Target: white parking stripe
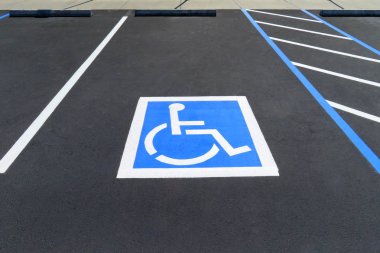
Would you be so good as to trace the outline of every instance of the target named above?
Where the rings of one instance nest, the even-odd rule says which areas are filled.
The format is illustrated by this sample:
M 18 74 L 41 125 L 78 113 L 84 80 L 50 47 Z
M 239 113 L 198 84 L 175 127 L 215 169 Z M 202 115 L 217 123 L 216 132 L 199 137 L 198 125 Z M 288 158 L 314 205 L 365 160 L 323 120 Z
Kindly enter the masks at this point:
M 365 118 L 369 120 L 376 121 L 374 122 L 380 123 L 380 117 L 370 114 L 354 109 L 337 103 L 330 101 L 326 100 L 331 106 L 337 109 L 353 114 L 357 116 Z
M 4 156 L 0 162 L 0 173 L 5 173 L 18 156 L 24 149 L 32 139 L 46 121 L 73 87 L 83 74 L 96 58 L 112 38 L 122 25 L 127 18 L 126 16 L 121 18 L 121 19 L 114 27 L 104 39 L 87 59 L 71 77 L 56 95 L 27 129 L 11 148 Z
M 266 25 L 278 27 L 288 29 L 295 30 L 303 32 L 315 34 L 331 37 L 348 40 L 352 40 L 350 38 L 342 36 L 325 33 L 314 31 L 303 29 L 287 26 L 280 25 L 266 22 L 260 21 L 256 21 L 257 23 Z
M 247 9 L 247 11 L 270 15 L 283 17 L 287 18 L 300 20 L 312 22 L 318 23 L 322 23 L 321 21 L 317 20 L 303 18 L 291 16 L 280 14 L 268 12 L 255 10 L 249 9 Z
M 347 75 L 331 71 L 324 69 L 319 68 L 303 64 L 295 62 L 292 62 L 294 65 L 299 67 L 308 69 L 323 73 L 328 74 L 339 77 L 366 84 L 371 85 L 378 87 L 380 87 L 380 83 L 372 81 Z
M 313 46 L 305 44 L 287 40 L 277 38 L 273 37 L 270 37 L 272 40 L 281 42 L 295 45 L 308 48 L 314 49 L 327 52 L 341 55 L 359 59 L 373 62 L 380 63 L 380 60 L 372 58 L 365 57 L 357 55 L 347 53 L 329 49 L 324 48 L 320 47 Z

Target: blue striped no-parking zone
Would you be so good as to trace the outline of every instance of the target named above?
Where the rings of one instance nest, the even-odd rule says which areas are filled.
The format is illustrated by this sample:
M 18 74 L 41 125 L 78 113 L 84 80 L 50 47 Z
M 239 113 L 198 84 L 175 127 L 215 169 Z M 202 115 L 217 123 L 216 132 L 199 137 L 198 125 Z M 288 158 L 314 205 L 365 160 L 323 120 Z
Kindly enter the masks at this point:
M 260 26 L 258 21 L 257 21 L 250 15 L 246 9 L 242 9 L 243 14 L 244 14 L 254 27 L 278 55 L 303 85 L 310 93 L 318 103 L 333 120 L 344 133 L 379 174 L 380 172 L 380 159 L 374 152 L 341 116 L 336 112 L 332 106 L 321 94 L 305 76 L 295 65 L 274 42 Z M 325 24 L 339 33 L 343 35 L 342 38 L 352 40 L 373 52 L 379 55 L 378 50 L 359 40 L 338 28 L 317 17 L 313 14 L 303 9 L 304 13 Z M 332 35 L 323 33 L 313 32 L 314 33 L 326 36 L 332 36 L 339 37 L 336 35 Z M 281 28 L 291 29 L 295 30 L 295 28 L 283 26 Z M 302 29 L 298 29 L 299 31 L 306 32 L 312 32 Z M 265 24 L 269 23 L 259 22 Z

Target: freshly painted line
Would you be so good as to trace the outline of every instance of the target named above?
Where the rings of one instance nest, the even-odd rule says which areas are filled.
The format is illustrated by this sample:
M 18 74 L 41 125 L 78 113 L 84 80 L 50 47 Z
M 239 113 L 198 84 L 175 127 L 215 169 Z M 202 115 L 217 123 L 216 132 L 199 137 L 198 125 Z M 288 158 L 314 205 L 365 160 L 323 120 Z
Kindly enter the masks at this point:
M 352 39 L 342 36 L 325 33 L 309 30 L 292 27 L 288 26 L 284 26 L 282 25 L 276 24 L 260 21 L 254 21 L 256 22 L 260 24 L 261 24 L 278 27 L 288 29 L 295 30 L 303 32 L 315 34 L 331 37 L 348 40 L 350 40 Z
M 343 78 L 354 81 L 359 82 L 366 84 L 371 85 L 378 87 L 380 87 L 380 83 L 364 79 L 351 76 L 324 69 L 315 67 L 309 65 L 301 64 L 303 63 L 292 62 L 294 65 L 299 67 L 304 68 L 331 75 Z
M 9 17 L 9 13 L 7 13 L 5 14 L 1 16 L 0 15 L 0 20 L 5 18 Z
M 365 57 L 357 55 L 347 53 L 339 51 L 329 49 L 320 47 L 313 46 L 305 44 L 287 40 L 277 38 L 273 37 L 270 37 L 272 40 L 281 42 L 285 43 L 299 46 L 313 49 L 327 52 L 341 55 L 345 56 L 359 59 L 373 62 L 380 63 L 380 60 L 372 58 Z
M 371 51 L 379 56 L 380 56 L 380 51 L 362 41 L 347 33 L 342 30 L 331 24 L 319 17 L 313 14 L 308 11 L 303 9 L 302 11 L 315 19 L 323 22 L 323 23 L 339 33 L 354 41 L 364 47 Z
M 270 15 L 283 17 L 287 18 L 300 20 L 307 21 L 311 22 L 322 23 L 322 21 L 311 19 L 302 18 L 298 17 L 291 16 L 280 14 L 268 12 L 255 10 L 249 9 L 247 9 L 247 11 L 259 13 L 264 14 Z
M 376 121 L 374 122 L 380 123 L 380 117 L 370 114 L 354 109 L 337 103 L 330 101 L 327 100 L 328 103 L 333 107 L 340 110 L 353 114 L 357 116 L 365 118 L 369 120 Z
M 96 58 L 112 38 L 128 17 L 122 17 L 121 19 L 104 39 L 87 59 L 71 77 L 56 95 L 27 129 L 11 148 L 4 156 L 0 162 L 0 173 L 5 173 L 19 155 L 32 139 L 46 121 L 73 87 L 83 74 Z
M 314 86 L 310 82 L 299 70 L 298 68 L 293 65 L 289 59 L 273 41 L 269 37 L 253 18 L 245 9 L 241 9 L 243 13 L 265 40 L 273 49 L 279 56 L 287 66 L 299 80 L 303 85 L 310 93 L 319 104 L 334 121 L 350 140 L 361 153 L 380 175 L 380 159 L 344 120 L 328 103 Z

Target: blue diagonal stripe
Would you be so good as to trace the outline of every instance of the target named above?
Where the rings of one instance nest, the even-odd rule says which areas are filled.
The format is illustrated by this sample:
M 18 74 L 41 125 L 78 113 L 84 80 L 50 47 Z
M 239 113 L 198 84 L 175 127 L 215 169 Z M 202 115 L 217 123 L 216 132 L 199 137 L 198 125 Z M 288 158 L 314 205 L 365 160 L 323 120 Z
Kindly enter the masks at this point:
M 0 16 L 0 20 L 5 18 L 9 17 L 9 13 L 5 13 L 7 14 L 2 14 L 4 15 Z

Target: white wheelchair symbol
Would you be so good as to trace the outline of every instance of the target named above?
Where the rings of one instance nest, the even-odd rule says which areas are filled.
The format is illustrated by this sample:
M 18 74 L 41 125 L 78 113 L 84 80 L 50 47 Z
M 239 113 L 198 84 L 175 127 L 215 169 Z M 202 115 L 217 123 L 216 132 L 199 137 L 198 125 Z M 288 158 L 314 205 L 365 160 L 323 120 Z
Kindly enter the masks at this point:
M 233 156 L 247 152 L 251 151 L 250 146 L 242 146 L 237 148 L 233 148 L 225 138 L 221 135 L 217 129 L 185 129 L 185 135 L 211 135 L 215 140 L 225 151 L 229 156 Z M 193 165 L 201 163 L 206 161 L 214 157 L 218 153 L 220 149 L 217 145 L 213 144 L 209 151 L 202 155 L 197 157 L 186 159 L 179 159 L 173 158 L 163 155 L 158 155 L 155 159 L 163 163 L 174 165 Z M 181 126 L 204 126 L 206 122 L 202 121 L 180 121 L 179 119 L 178 112 L 185 109 L 185 105 L 178 103 L 174 103 L 169 105 L 171 132 L 172 135 L 182 135 Z M 145 147 L 149 155 L 153 155 L 157 153 L 157 151 L 153 144 L 154 139 L 157 134 L 168 127 L 167 122 L 152 129 L 147 135 L 144 142 Z

